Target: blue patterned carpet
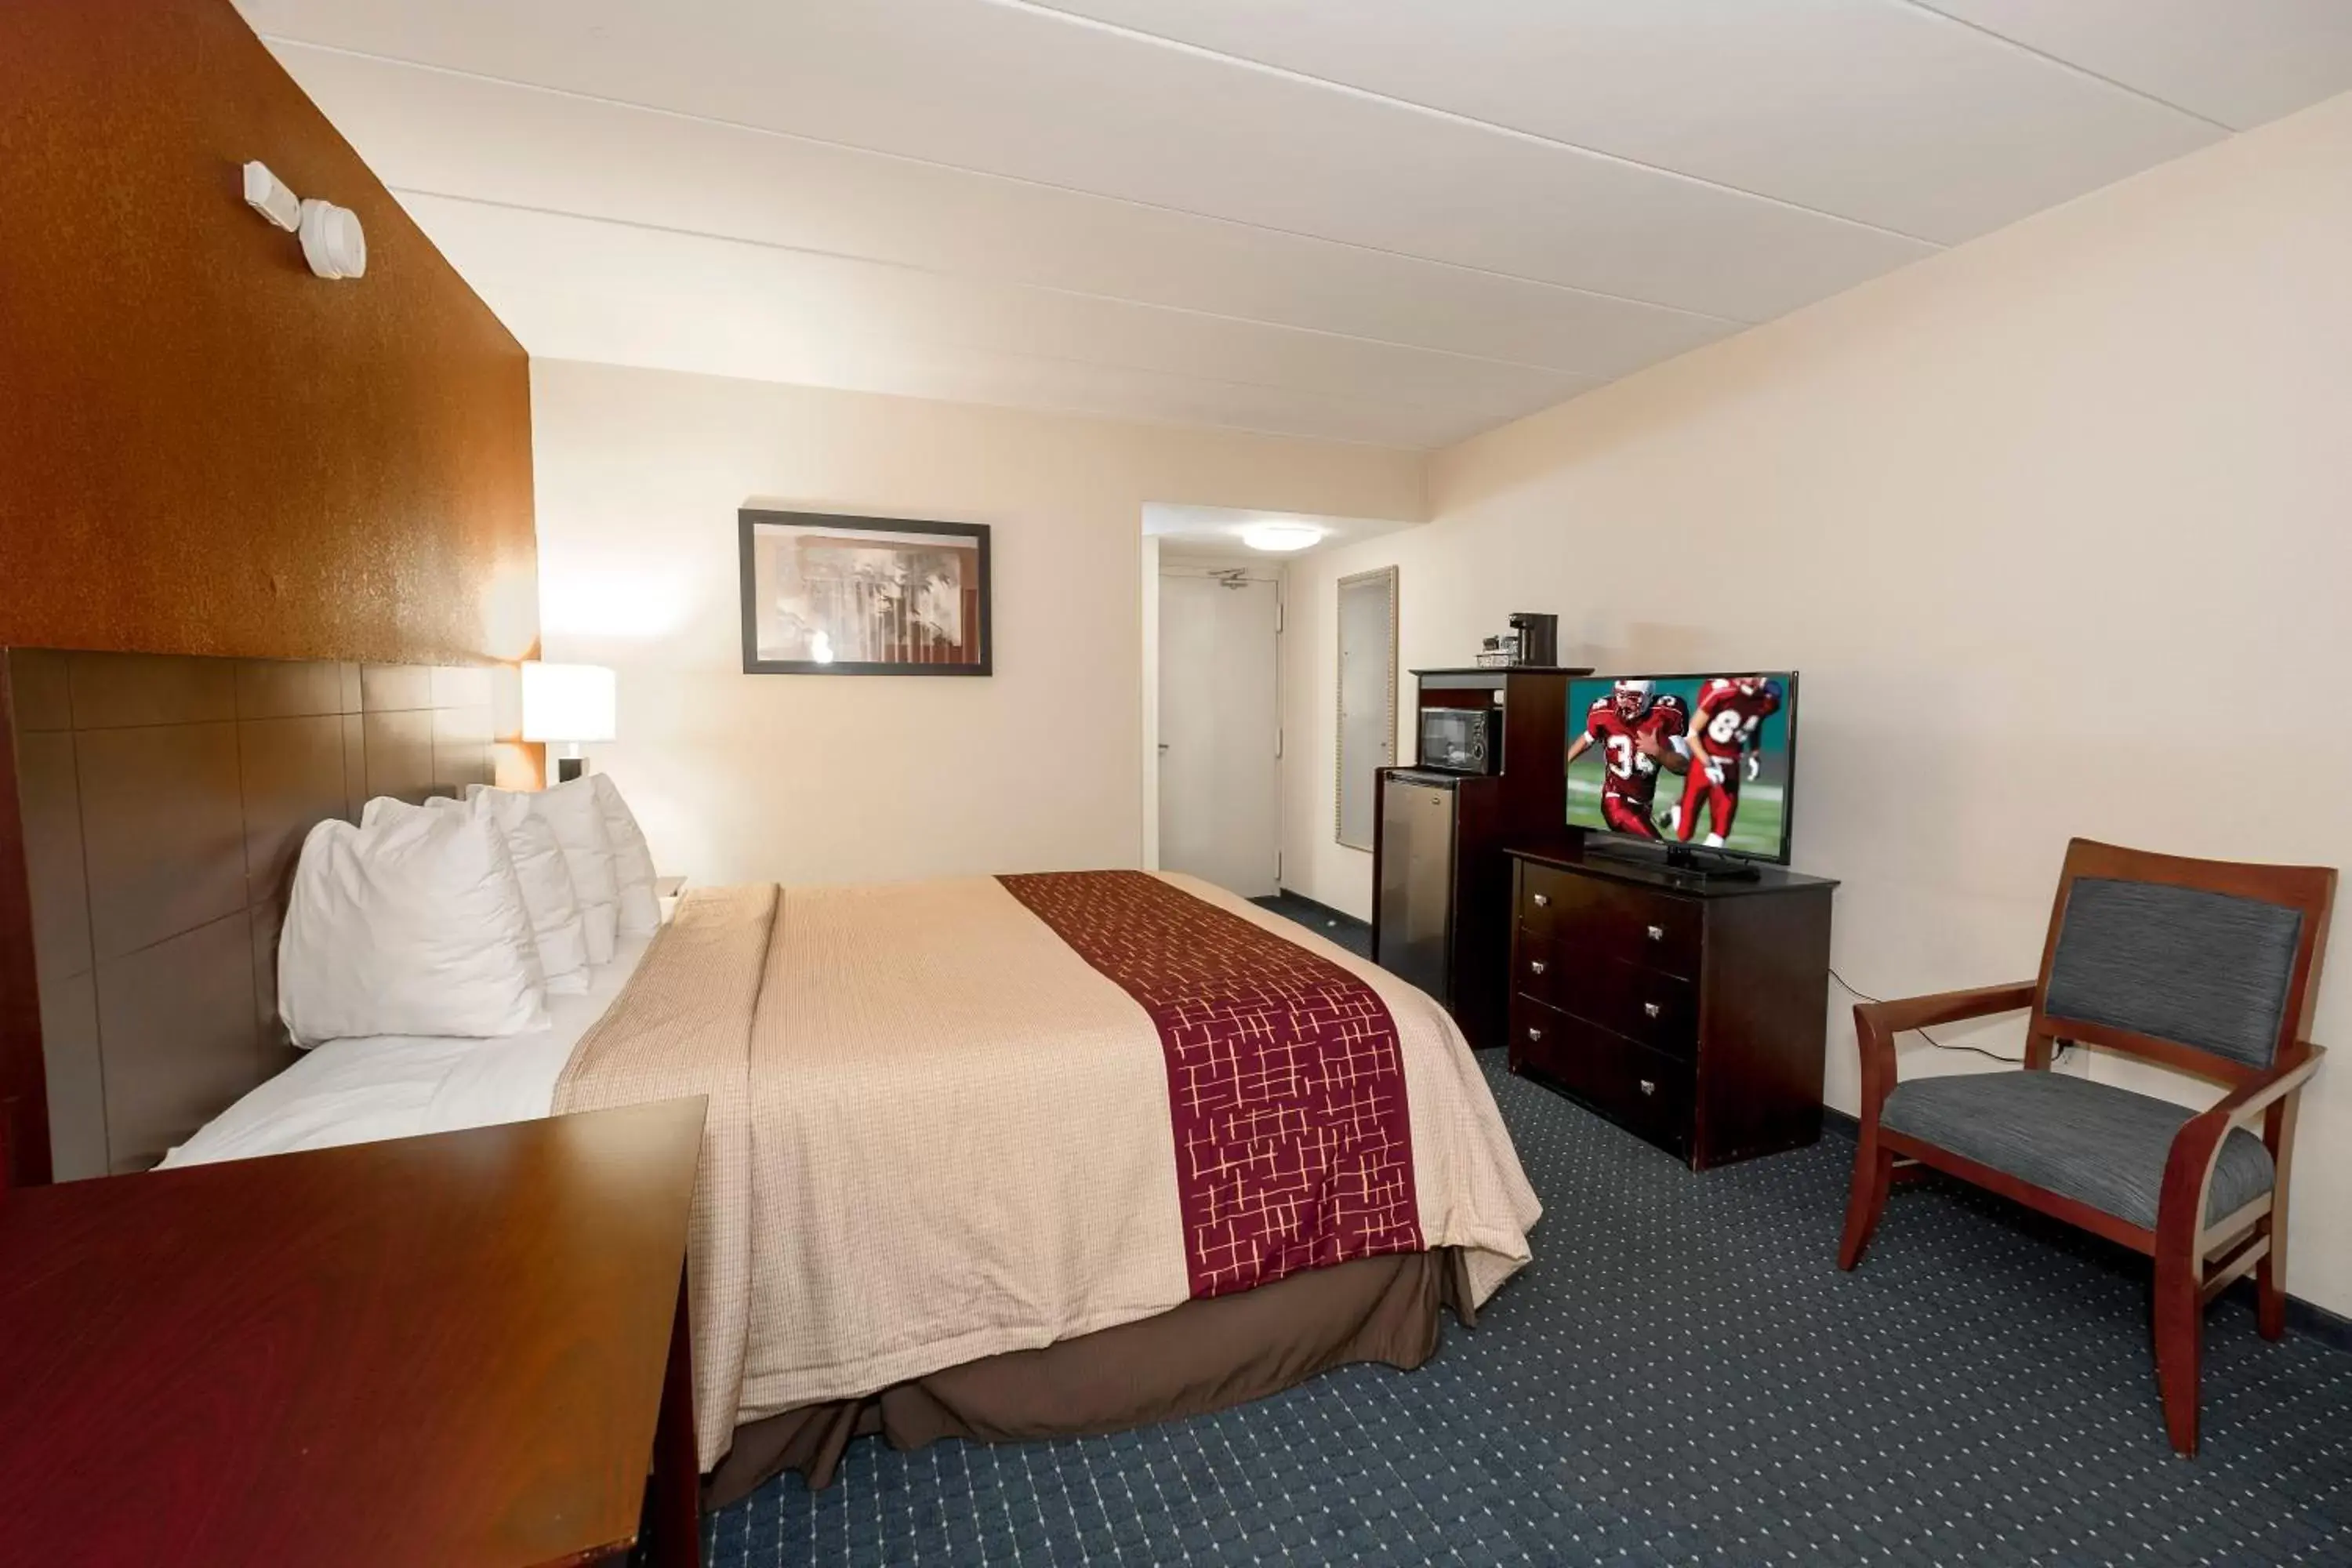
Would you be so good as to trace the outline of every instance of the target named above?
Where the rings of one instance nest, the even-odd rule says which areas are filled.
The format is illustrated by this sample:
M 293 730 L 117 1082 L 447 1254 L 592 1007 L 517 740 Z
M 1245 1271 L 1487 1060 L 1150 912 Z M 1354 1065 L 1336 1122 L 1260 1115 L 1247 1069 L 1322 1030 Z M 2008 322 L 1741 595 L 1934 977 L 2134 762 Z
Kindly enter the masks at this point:
M 815 1495 L 788 1477 L 705 1523 L 714 1568 L 801 1564 L 2012 1563 L 2352 1563 L 2352 1355 L 2301 1335 L 2265 1344 L 2242 1303 L 2221 1302 L 2209 1319 L 2203 1457 L 2174 1459 L 2162 1432 L 2148 1355 L 2145 1265 L 1956 1185 L 1897 1190 L 1869 1259 L 1851 1277 L 1832 1266 L 1853 1145 L 1834 1133 L 1814 1149 L 1698 1175 L 1541 1088 L 1510 1078 L 1491 1053 L 1482 1058 L 1548 1215 L 1534 1235 L 1535 1263 L 1501 1291 L 1475 1331 L 1449 1323 L 1440 1355 L 1418 1373 L 1354 1367 L 1240 1410 L 1111 1437 L 1003 1447 L 948 1444 L 904 1456 L 870 1438 L 854 1446 L 836 1486 Z
M 1368 923 L 1295 894 L 1286 891 L 1251 900 L 1260 908 L 1312 928 L 1324 938 L 1363 958 L 1371 956 L 1371 928 Z

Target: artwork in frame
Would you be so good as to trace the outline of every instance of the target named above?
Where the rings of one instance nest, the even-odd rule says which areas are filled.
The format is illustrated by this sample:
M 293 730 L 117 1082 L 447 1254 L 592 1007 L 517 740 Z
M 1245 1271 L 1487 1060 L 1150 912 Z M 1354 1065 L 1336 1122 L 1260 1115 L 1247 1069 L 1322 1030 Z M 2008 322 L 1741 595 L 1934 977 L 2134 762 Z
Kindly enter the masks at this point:
M 990 527 L 975 524 L 743 509 L 739 512 L 744 670 L 748 673 L 856 675 L 990 675 L 992 665 Z

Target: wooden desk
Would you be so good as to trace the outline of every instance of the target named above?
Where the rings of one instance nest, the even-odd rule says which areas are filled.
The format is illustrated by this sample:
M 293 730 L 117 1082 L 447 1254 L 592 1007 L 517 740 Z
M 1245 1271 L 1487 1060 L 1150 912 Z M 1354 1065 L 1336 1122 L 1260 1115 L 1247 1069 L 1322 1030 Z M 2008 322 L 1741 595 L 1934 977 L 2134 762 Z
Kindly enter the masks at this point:
M 704 1106 L 695 1099 L 461 1132 L 0 1193 L 0 1535 L 9 1562 L 105 1565 L 317 1564 L 501 1568 L 588 1563 L 627 1550 L 637 1536 L 652 1457 L 656 1562 L 695 1564 L 699 1544 L 684 1262 Z

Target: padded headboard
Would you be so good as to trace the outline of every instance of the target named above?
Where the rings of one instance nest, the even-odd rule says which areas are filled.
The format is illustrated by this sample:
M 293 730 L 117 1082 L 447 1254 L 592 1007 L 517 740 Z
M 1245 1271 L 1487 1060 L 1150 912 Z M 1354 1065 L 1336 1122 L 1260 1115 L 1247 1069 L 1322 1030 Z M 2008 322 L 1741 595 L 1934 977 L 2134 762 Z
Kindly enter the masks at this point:
M 293 1058 L 276 1016 L 275 952 L 287 888 L 304 835 L 324 817 L 356 818 L 365 800 L 380 794 L 412 800 L 537 772 L 534 758 L 495 739 L 517 731 L 512 666 L 433 667 L 19 649 L 4 654 L 16 821 L 0 824 L 0 840 L 21 828 L 23 913 L 28 914 L 45 1091 L 30 1105 L 21 1072 L 6 1124 L 20 1173 L 28 1173 L 44 1110 L 52 1172 L 58 1180 L 142 1169 Z M 26 1055 L 22 1005 L 0 1008 L 0 1057 Z M 9 954 L 0 951 L 0 989 L 11 989 Z M 10 942 L 8 910 L 0 906 L 0 949 Z

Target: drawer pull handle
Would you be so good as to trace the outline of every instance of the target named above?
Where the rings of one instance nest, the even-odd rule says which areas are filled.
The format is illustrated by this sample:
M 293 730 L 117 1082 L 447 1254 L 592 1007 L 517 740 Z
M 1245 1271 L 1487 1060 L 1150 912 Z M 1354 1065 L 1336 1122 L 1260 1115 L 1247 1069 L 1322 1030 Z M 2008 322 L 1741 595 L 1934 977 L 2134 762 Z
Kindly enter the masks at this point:
M 1641 1093 L 1645 1096 L 1654 1096 L 1658 1089 L 1655 1080 L 1641 1079 L 1638 1085 Z
M 1539 976 L 1547 973 L 1548 965 L 1543 960 L 1531 960 L 1528 966 L 1531 973 Z
M 1654 942 L 1664 941 L 1665 931 L 1662 926 L 1653 924 L 1646 927 L 1646 934 L 1648 939 Z
M 1654 1002 L 1645 1002 L 1643 1007 L 1643 1012 L 1646 1016 L 1654 1020 L 1659 1018 L 1662 1015 L 1662 1008 L 1660 1005 Z
M 1530 1026 L 1526 1031 L 1528 1039 L 1532 1042 L 1538 1041 L 1542 1038 L 1542 1031 L 1539 1027 Z
M 1532 901 L 1535 906 L 1540 908 L 1549 907 L 1550 902 L 1549 896 L 1543 893 L 1538 892 L 1531 895 Z

